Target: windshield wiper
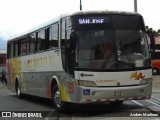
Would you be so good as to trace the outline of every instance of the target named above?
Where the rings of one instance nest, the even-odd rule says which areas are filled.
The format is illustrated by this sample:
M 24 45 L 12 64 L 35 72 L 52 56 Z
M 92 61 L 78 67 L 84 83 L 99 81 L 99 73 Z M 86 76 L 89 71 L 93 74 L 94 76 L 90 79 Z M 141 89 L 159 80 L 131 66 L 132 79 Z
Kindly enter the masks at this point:
M 121 43 L 123 42 L 120 40 L 120 48 L 121 48 L 121 54 L 126 56 L 127 59 L 129 61 L 129 63 L 133 65 L 133 67 L 135 67 L 135 63 L 133 62 L 132 58 L 126 53 L 126 49 L 122 47 L 122 44 Z M 122 53 L 123 53 L 123 54 Z

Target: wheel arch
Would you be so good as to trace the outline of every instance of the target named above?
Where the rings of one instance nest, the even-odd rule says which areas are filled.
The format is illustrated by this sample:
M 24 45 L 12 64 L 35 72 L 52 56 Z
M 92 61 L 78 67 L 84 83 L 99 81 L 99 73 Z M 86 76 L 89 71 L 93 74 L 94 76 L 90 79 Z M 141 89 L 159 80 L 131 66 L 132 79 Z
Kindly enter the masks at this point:
M 50 91 L 52 94 L 52 90 L 55 85 L 57 85 L 59 90 L 60 90 L 60 84 L 58 79 L 57 76 L 53 76 L 51 80 L 50 89 L 51 87 Z
M 19 76 L 16 76 L 15 81 L 15 92 L 17 90 L 18 84 L 21 85 L 19 78 Z

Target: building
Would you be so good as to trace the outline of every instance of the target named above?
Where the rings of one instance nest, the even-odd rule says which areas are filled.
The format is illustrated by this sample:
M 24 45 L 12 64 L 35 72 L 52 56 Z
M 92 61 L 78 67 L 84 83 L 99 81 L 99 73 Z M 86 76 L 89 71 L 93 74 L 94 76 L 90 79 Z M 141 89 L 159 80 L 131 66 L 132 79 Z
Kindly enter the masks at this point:
M 6 58 L 7 50 L 1 50 L 0 48 L 0 72 L 4 69 L 6 72 Z M 1 73 L 0 76 L 1 78 Z

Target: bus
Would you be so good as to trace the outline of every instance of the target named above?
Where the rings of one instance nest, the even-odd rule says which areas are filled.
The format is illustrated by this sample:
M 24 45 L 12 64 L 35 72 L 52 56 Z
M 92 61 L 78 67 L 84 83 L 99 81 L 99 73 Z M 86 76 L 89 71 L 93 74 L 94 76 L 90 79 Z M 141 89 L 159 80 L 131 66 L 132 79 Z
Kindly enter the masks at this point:
M 23 34 L 9 40 L 7 44 L 7 57 L 8 79 L 8 88 L 16 92 L 17 96 L 20 97 L 24 94 L 28 94 L 51 99 L 53 102 L 56 109 L 62 111 L 66 109 L 73 104 L 94 103 L 109 102 L 115 104 L 121 104 L 126 100 L 137 100 L 150 99 L 152 91 L 152 75 L 151 58 L 149 52 L 148 38 L 146 32 L 143 17 L 138 13 L 115 11 L 79 11 L 62 15 L 47 22 Z

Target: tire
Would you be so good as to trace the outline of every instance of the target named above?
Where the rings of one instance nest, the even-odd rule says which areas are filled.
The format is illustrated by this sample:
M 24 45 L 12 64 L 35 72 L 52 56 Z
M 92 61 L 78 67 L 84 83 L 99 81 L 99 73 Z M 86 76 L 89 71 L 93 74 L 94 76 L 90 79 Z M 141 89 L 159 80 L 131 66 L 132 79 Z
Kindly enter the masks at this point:
M 62 101 L 61 98 L 60 92 L 58 86 L 59 85 L 55 85 L 52 90 L 52 94 L 51 92 L 52 97 L 52 101 L 54 106 L 56 110 L 63 112 L 65 112 L 69 110 L 68 107 L 69 103 L 65 102 Z
M 110 104 L 115 105 L 120 105 L 125 101 L 121 100 L 123 101 L 114 101 L 110 102 Z
M 19 82 L 17 82 L 16 87 L 16 95 L 18 98 L 22 98 L 21 88 Z
M 159 73 L 159 72 L 158 68 L 153 68 L 152 71 L 153 75 L 158 75 Z

